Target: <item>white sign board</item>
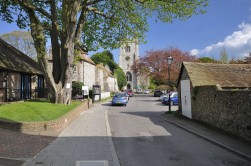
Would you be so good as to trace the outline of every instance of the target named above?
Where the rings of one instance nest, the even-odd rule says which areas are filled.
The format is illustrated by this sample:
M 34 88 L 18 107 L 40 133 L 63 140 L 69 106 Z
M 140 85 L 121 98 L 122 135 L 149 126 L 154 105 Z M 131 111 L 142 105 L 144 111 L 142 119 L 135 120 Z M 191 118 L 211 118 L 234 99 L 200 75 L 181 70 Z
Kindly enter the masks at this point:
M 67 89 L 70 89 L 71 88 L 71 84 L 69 83 L 67 83 L 66 86 Z
M 89 95 L 89 90 L 88 86 L 82 86 L 83 95 Z

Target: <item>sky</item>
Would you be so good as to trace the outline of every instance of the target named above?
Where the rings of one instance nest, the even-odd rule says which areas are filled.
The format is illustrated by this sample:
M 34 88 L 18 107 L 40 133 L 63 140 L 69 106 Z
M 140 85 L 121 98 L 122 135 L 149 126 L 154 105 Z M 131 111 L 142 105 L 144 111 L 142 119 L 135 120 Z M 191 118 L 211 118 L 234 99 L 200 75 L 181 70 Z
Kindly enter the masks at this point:
M 217 59 L 219 59 L 221 51 L 225 50 L 230 60 L 231 59 L 243 59 L 251 50 L 251 0 L 209 0 L 209 6 L 205 8 L 208 13 L 193 16 L 185 21 L 176 20 L 172 23 L 155 22 L 154 19 L 148 19 L 149 30 L 145 35 L 146 44 L 140 44 L 139 48 L 140 50 L 140 56 L 144 56 L 147 50 L 163 49 L 173 47 L 179 48 L 181 50 L 200 57 L 208 56 Z M 0 21 L 0 34 L 7 33 L 19 29 L 14 23 L 10 24 Z M 110 51 L 113 53 L 115 61 L 118 63 L 119 49 Z M 89 55 L 90 56 L 95 52 L 90 52 Z

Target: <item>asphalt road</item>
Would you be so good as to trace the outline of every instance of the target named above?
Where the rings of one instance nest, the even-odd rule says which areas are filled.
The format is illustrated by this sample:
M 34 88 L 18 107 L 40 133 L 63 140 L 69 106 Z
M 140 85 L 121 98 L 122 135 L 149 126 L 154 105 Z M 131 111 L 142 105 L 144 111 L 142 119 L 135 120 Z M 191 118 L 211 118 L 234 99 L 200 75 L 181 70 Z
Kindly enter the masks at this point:
M 121 166 L 240 166 L 244 166 L 249 165 L 246 161 L 232 153 L 182 129 L 177 127 L 162 120 L 158 115 L 168 110 L 168 107 L 159 102 L 157 97 L 154 98 L 152 95 L 142 95 L 144 94 L 131 97 L 127 106 L 112 106 L 108 108 L 108 117 L 113 139 L 113 143 Z M 171 109 L 173 110 L 177 110 L 177 105 Z

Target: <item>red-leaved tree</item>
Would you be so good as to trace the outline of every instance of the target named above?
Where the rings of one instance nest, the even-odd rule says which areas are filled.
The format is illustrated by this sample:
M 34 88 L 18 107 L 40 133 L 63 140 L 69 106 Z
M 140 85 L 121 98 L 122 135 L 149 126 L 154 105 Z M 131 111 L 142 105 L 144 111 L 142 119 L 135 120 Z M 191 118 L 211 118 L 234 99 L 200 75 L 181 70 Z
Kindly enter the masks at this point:
M 175 84 L 178 78 L 182 62 L 185 61 L 195 61 L 197 58 L 194 56 L 189 55 L 189 53 L 181 50 L 177 48 L 175 48 L 169 47 L 171 48 L 157 50 L 153 50 L 147 51 L 145 56 L 142 57 L 137 61 L 135 63 L 132 67 L 132 70 L 139 75 L 149 75 L 152 80 L 157 86 L 160 85 L 168 85 L 168 65 L 167 60 L 170 55 L 173 57 L 173 61 L 170 67 L 170 82 L 172 87 L 176 85 Z

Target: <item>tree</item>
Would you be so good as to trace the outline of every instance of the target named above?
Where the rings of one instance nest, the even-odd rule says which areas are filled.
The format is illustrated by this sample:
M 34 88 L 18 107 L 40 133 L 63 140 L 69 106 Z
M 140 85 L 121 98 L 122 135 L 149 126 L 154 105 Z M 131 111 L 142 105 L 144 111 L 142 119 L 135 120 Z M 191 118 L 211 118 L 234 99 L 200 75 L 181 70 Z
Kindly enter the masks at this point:
M 125 86 L 127 82 L 126 77 L 124 71 L 120 68 L 114 70 L 114 74 L 117 79 L 118 86 L 119 90 L 122 90 L 124 86 Z
M 251 53 L 250 51 L 248 56 L 245 56 L 244 61 L 247 63 L 251 63 Z
M 202 57 L 197 60 L 196 61 L 196 62 L 205 63 L 220 63 L 218 61 L 212 58 L 208 57 Z
M 228 62 L 228 54 L 226 52 L 225 47 L 220 53 L 220 59 L 221 63 L 227 64 Z
M 34 46 L 32 37 L 30 33 L 25 31 L 14 31 L 9 33 L 3 34 L 0 37 L 1 38 L 16 48 L 21 51 L 25 54 L 34 59 L 36 59 L 37 55 L 36 56 L 36 51 Z
M 107 48 L 118 48 L 122 42 L 128 39 L 138 39 L 143 42 L 143 37 L 148 28 L 147 23 L 147 18 L 153 15 L 156 16 L 156 20 L 160 20 L 164 22 L 171 22 L 175 19 L 179 19 L 184 20 L 190 17 L 194 14 L 204 13 L 203 9 L 207 4 L 207 0 L 200 0 L 168 1 L 142 0 L 111 0 L 107 1 L 103 0 L 53 0 L 43 1 L 31 0 L 27 1 L 19 0 L 9 0 L 7 1 L 0 1 L 0 18 L 4 21 L 11 23 L 15 21 L 20 28 L 29 28 L 34 41 L 39 63 L 43 67 L 47 81 L 48 87 L 53 96 L 52 100 L 58 103 L 70 104 L 71 100 L 71 88 L 67 88 L 72 82 L 72 74 L 73 76 L 72 66 L 74 62 L 74 56 L 80 52 L 75 49 L 82 49 L 86 51 L 96 50 L 100 47 Z M 46 41 L 49 40 L 52 48 L 53 68 L 51 72 L 46 56 Z
M 168 85 L 168 66 L 167 59 L 170 55 L 172 56 L 174 60 L 171 65 L 170 70 L 170 77 L 171 87 L 175 86 L 176 81 L 177 81 L 181 65 L 183 61 L 195 61 L 196 57 L 188 55 L 190 54 L 182 51 L 177 48 L 168 48 L 170 49 L 155 50 L 151 50 L 146 52 L 146 55 L 140 58 L 138 62 L 137 62 L 132 66 L 132 70 L 139 75 L 143 74 L 144 73 L 149 75 L 154 83 L 158 86 L 161 85 Z
M 110 70 L 112 71 L 110 72 L 114 72 L 115 68 L 116 69 L 120 67 L 114 62 L 113 54 L 110 51 L 106 50 L 100 53 L 97 53 L 92 55 L 91 58 L 93 61 L 94 62 L 97 64 L 101 63 L 105 66 L 106 65 L 108 65 Z

